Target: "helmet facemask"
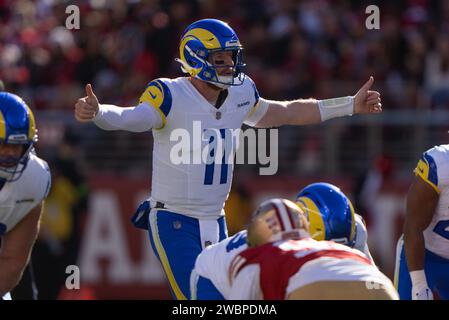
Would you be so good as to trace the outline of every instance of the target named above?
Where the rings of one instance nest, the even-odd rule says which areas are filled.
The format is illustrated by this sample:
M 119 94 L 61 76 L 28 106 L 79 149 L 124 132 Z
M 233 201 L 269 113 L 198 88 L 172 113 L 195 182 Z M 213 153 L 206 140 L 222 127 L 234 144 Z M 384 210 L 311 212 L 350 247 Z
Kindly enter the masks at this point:
M 243 47 L 232 47 L 234 48 L 218 49 L 208 50 L 208 56 L 206 62 L 206 66 L 203 72 L 205 78 L 210 78 L 206 81 L 215 85 L 223 89 L 227 89 L 231 86 L 237 86 L 243 84 L 244 79 L 244 75 L 242 71 L 245 65 L 243 62 Z M 218 59 L 214 59 L 213 56 L 218 53 L 222 52 L 225 54 L 230 51 L 231 52 L 233 64 L 229 65 L 225 64 L 225 61 Z M 232 69 L 232 74 L 226 75 L 222 75 L 221 69 Z M 223 61 L 223 64 L 219 63 Z
M 33 150 L 34 142 L 24 144 L 17 144 L 22 146 L 22 152 L 20 156 L 0 156 L 0 179 L 4 179 L 8 182 L 12 182 L 16 181 L 20 178 L 27 166 L 29 158 L 30 152 Z
M 222 89 L 226 89 L 232 86 L 238 86 L 243 84 L 245 77 L 244 73 L 242 72 L 245 65 L 243 62 L 243 48 L 240 46 L 223 49 L 209 49 L 211 50 L 204 49 L 192 50 L 188 44 L 186 44 L 184 49 L 195 59 L 191 59 L 188 64 L 180 59 L 174 59 L 183 65 L 181 67 L 183 72 L 192 74 L 190 65 L 193 65 L 200 70 L 194 77 L 212 84 Z M 216 65 L 211 57 L 216 53 L 227 51 L 232 51 L 232 57 L 233 65 Z M 232 75 L 221 75 L 220 69 L 224 68 L 232 68 Z

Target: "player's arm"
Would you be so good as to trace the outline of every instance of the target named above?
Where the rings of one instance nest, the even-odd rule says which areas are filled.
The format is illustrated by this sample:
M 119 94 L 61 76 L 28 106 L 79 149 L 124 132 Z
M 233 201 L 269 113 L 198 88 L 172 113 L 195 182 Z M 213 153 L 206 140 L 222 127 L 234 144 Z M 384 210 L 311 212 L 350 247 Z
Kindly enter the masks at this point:
M 24 270 L 30 259 L 31 251 L 39 231 L 39 223 L 43 206 L 43 202 L 42 202 L 34 208 L 10 231 L 2 238 L 2 247 L 0 253 L 0 297 L 13 289 L 17 285 L 21 278 Z
M 100 128 L 104 130 L 124 130 L 134 132 L 142 132 L 150 130 L 154 128 L 162 128 L 166 122 L 166 116 L 171 106 L 171 98 L 164 100 L 163 92 L 159 91 L 157 86 L 152 88 L 153 92 L 147 89 L 142 96 L 138 105 L 133 107 L 120 107 L 115 105 L 105 104 L 100 104 L 89 83 L 86 87 L 86 97 L 79 99 L 75 105 L 75 118 L 81 122 L 87 122 L 92 121 Z M 166 106 L 170 103 L 169 107 Z
M 426 159 L 425 156 L 420 161 L 415 171 L 416 176 L 411 185 L 408 192 L 406 202 L 406 214 L 404 228 L 404 245 L 408 268 L 412 280 L 413 290 L 414 293 L 425 292 L 428 288 L 424 270 L 425 244 L 423 232 L 430 223 L 437 205 L 439 197 L 439 190 L 435 179 L 436 175 L 428 172 L 434 170 L 434 166 L 429 166 L 428 162 L 431 158 Z
M 291 101 L 279 101 L 265 100 L 261 99 L 261 103 L 265 103 L 268 105 L 262 117 L 252 124 L 256 127 L 277 127 L 283 125 L 302 125 L 319 123 L 334 118 L 349 115 L 356 113 L 379 113 L 382 111 L 380 93 L 376 91 L 369 90 L 374 80 L 372 76 L 360 89 L 354 96 L 343 97 L 323 100 L 309 99 L 302 99 Z M 263 110 L 257 111 L 254 112 L 261 114 Z

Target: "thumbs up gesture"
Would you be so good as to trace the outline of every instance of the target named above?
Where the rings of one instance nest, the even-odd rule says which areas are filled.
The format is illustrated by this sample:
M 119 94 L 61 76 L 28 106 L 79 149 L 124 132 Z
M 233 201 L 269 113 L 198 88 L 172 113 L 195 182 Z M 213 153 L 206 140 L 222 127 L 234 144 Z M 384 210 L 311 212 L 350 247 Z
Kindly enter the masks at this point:
M 78 121 L 82 122 L 86 122 L 90 121 L 94 118 L 97 113 L 99 109 L 99 104 L 98 100 L 93 91 L 91 84 L 87 84 L 85 88 L 87 96 L 79 99 L 75 105 L 75 117 Z
M 374 82 L 372 75 L 367 82 L 362 86 L 356 94 L 354 98 L 354 113 L 378 113 L 382 112 L 382 108 L 380 94 L 379 92 L 369 90 Z

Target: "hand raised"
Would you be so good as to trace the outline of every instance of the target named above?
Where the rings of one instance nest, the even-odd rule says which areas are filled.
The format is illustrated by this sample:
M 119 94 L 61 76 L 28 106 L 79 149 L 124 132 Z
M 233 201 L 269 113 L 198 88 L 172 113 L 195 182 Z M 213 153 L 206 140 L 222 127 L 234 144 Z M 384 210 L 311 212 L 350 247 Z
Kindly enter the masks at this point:
M 99 102 L 93 91 L 91 84 L 87 84 L 85 88 L 86 92 L 86 96 L 82 98 L 78 99 L 77 103 L 75 105 L 75 117 L 78 121 L 82 122 L 86 122 L 90 121 L 94 118 L 97 113 L 99 109 Z

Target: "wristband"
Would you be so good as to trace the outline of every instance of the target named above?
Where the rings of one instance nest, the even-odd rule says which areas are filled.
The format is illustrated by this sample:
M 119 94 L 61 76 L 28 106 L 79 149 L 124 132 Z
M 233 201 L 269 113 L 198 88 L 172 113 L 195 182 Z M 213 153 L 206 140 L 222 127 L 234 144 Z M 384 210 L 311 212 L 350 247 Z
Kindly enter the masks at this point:
M 318 106 L 320 113 L 321 117 L 321 121 L 325 121 L 333 118 L 340 117 L 348 115 L 352 115 L 354 112 L 354 96 L 348 96 L 346 97 L 342 97 L 330 99 L 320 100 L 318 102 Z
M 418 290 L 423 288 L 428 287 L 428 286 L 425 273 L 424 270 L 415 270 L 410 272 L 411 282 L 412 280 L 412 286 L 416 288 Z

